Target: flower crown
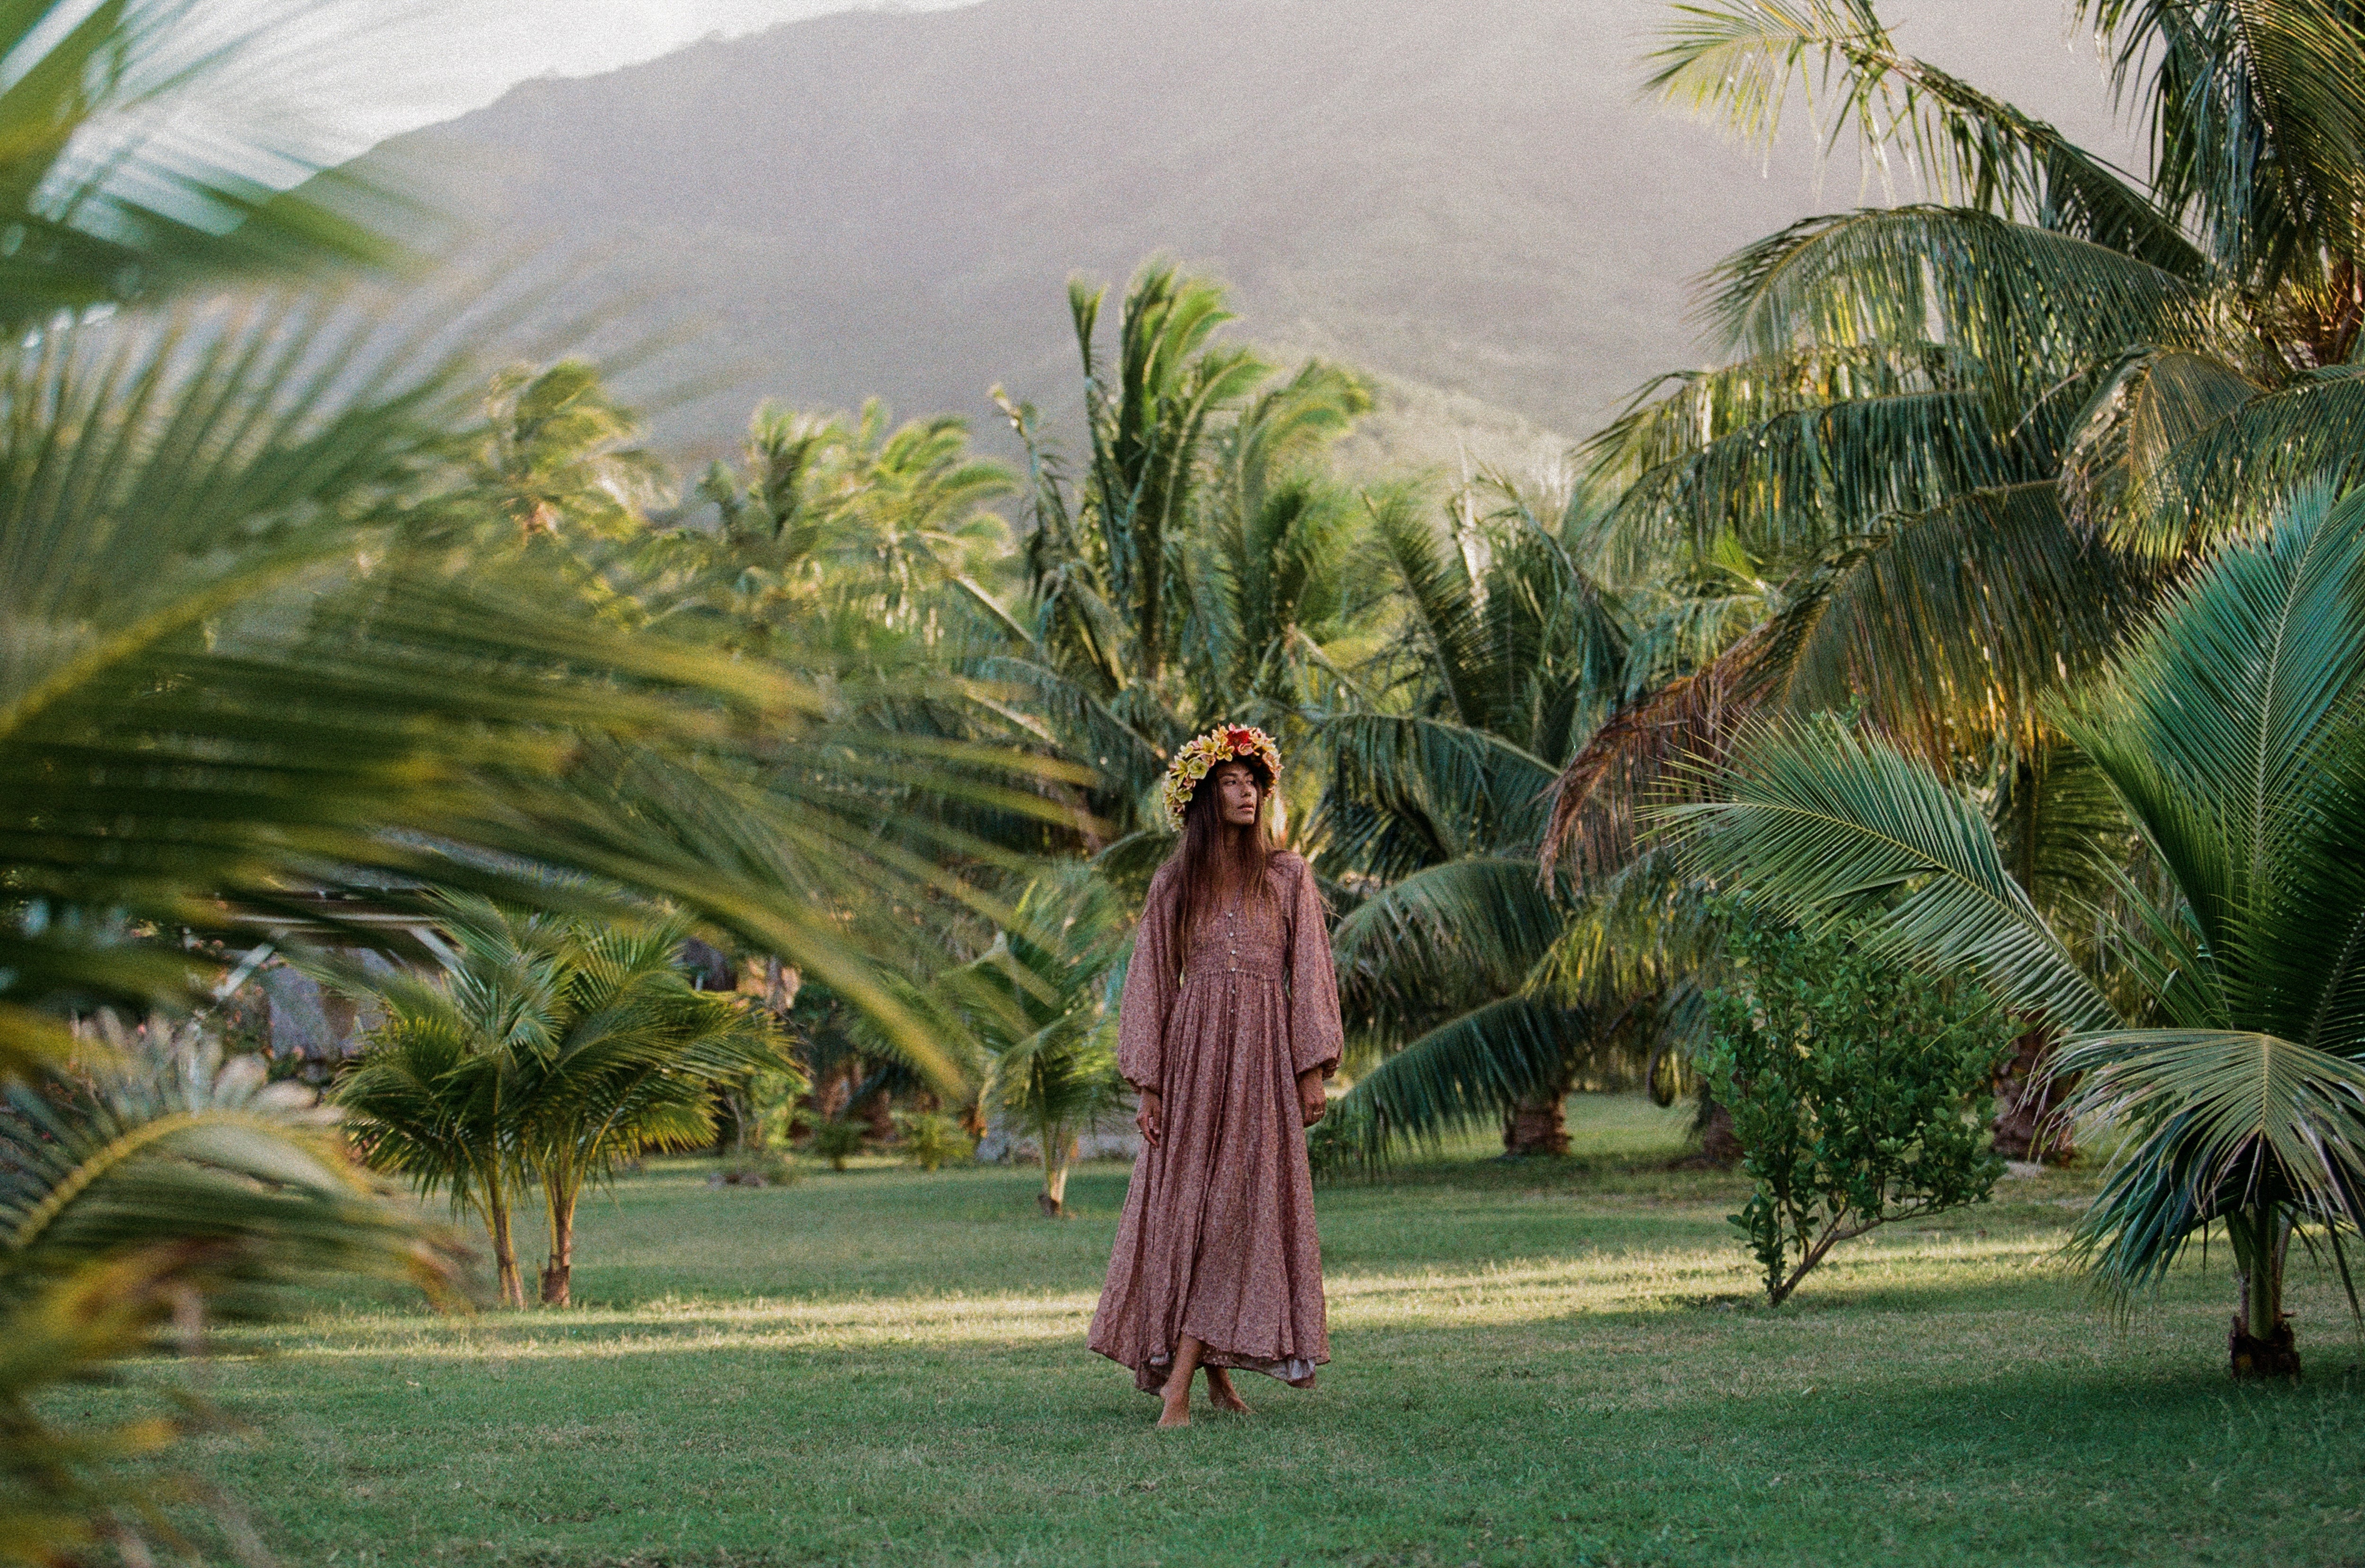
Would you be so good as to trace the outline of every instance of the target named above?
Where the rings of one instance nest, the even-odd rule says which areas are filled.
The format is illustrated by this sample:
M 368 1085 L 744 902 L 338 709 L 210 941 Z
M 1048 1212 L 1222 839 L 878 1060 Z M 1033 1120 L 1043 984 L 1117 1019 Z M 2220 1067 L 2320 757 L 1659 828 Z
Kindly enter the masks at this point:
M 1163 800 L 1171 825 L 1178 830 L 1183 825 L 1184 813 L 1200 782 L 1218 765 L 1241 757 L 1254 757 L 1265 767 L 1269 779 L 1278 779 L 1283 768 L 1275 742 L 1261 730 L 1251 726 L 1220 726 L 1185 744 L 1171 760 L 1163 788 Z

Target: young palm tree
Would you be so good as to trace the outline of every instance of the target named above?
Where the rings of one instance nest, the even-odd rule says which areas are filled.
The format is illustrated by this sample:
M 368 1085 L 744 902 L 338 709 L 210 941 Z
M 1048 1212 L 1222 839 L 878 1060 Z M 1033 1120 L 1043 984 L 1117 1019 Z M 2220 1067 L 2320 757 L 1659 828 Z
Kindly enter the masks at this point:
M 438 979 L 389 981 L 384 993 L 388 1017 L 335 1092 L 370 1163 L 476 1210 L 487 1226 L 505 1300 L 524 1305 L 510 1226 L 520 1188 L 538 1185 L 550 1241 L 539 1293 L 544 1305 L 568 1304 L 577 1206 L 585 1187 L 652 1148 L 704 1146 L 715 1137 L 715 1091 L 752 1071 L 784 1065 L 770 1015 L 740 999 L 693 990 L 676 963 L 689 927 L 681 919 L 624 924 L 504 910 L 478 899 L 448 900 L 443 922 L 457 960 Z
M 1079 1138 L 1123 1113 L 1129 1096 L 1115 1065 L 1114 1033 L 1126 937 L 1119 898 L 1101 879 L 1081 867 L 1036 881 L 1017 904 L 1017 918 L 982 958 L 937 978 L 929 990 L 933 1002 L 975 1043 L 985 1063 L 982 1097 L 1038 1143 L 1045 1171 L 1040 1206 L 1049 1217 L 1064 1217 L 1066 1183 Z
M 2365 1215 L 2365 492 L 2337 501 L 2321 486 L 2301 493 L 2259 541 L 2226 547 L 2146 626 L 2093 687 L 2052 712 L 2108 782 L 2158 870 L 2158 894 L 2123 876 L 2114 890 L 2132 915 L 2112 934 L 2113 989 L 2010 875 L 2002 847 L 1979 804 L 1891 742 L 1852 734 L 1832 721 L 1761 727 L 1705 782 L 1713 799 L 1664 813 L 1703 869 L 1806 924 L 1861 917 L 1899 953 L 1934 969 L 1975 971 L 2000 1000 L 2071 1030 L 2059 1070 L 2085 1075 L 2062 1114 L 2124 1126 L 2132 1136 L 2074 1237 L 2102 1285 L 2120 1295 L 2160 1280 L 2195 1237 L 2222 1223 L 2242 1282 L 2231 1343 L 2236 1373 L 2296 1375 L 2299 1364 L 2282 1301 L 2291 1245 L 2321 1239 L 2338 1256 Z
M 521 1182 L 514 1074 L 506 1050 L 549 1004 L 555 962 L 546 941 L 528 949 L 495 937 L 462 946 L 463 962 L 437 981 L 388 981 L 386 1021 L 371 1032 L 362 1056 L 344 1071 L 333 1090 L 357 1148 L 372 1167 L 409 1181 L 422 1195 L 446 1194 L 455 1210 L 471 1209 L 485 1226 L 501 1302 L 522 1308 L 525 1297 L 514 1238 L 514 1216 Z M 527 915 L 510 920 L 473 901 L 457 906 L 462 931 L 528 932 L 553 923 Z

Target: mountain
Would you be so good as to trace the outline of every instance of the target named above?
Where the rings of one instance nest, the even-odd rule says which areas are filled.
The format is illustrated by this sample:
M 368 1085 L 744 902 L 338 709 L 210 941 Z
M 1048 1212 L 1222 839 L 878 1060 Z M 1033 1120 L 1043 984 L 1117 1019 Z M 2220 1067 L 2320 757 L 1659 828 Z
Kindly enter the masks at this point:
M 699 335 L 662 363 L 702 380 L 660 415 L 660 434 L 691 448 L 730 441 L 762 395 L 803 407 L 850 407 L 877 393 L 905 413 L 951 409 L 990 422 L 992 383 L 1055 409 L 1072 406 L 1076 378 L 1062 285 L 1076 271 L 1121 285 L 1142 257 L 1160 252 L 1228 280 L 1248 337 L 1283 352 L 1333 355 L 1389 378 L 1393 424 L 1440 442 L 1534 454 L 1597 426 L 1642 380 L 1703 359 L 1686 313 L 1692 279 L 1722 254 L 1799 217 L 1862 200 L 1853 162 L 1818 177 L 1800 124 L 1770 160 L 1639 94 L 1651 31 L 1671 14 L 1664 0 L 989 0 L 957 10 L 850 12 L 698 46 L 598 78 L 529 81 L 481 110 L 388 143 L 371 157 L 440 171 L 482 247 L 585 258 L 563 304 L 605 313 L 608 343 L 684 327 Z M 1921 0 L 1906 40 L 2080 134 L 2116 148 L 2094 56 L 2066 46 L 2058 0 Z

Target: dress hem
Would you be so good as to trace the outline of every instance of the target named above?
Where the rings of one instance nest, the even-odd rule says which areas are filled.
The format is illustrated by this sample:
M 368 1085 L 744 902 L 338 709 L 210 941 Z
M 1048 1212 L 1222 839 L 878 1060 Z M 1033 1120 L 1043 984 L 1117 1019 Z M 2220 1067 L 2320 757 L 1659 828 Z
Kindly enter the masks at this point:
M 1328 1364 L 1329 1356 L 1272 1358 L 1205 1347 L 1201 1352 L 1200 1366 L 1258 1372 L 1302 1391 L 1316 1388 L 1318 1367 Z M 1093 1346 L 1094 1351 L 1134 1371 L 1138 1390 L 1153 1395 L 1160 1393 L 1173 1363 L 1171 1352 L 1133 1366 L 1115 1352 Z

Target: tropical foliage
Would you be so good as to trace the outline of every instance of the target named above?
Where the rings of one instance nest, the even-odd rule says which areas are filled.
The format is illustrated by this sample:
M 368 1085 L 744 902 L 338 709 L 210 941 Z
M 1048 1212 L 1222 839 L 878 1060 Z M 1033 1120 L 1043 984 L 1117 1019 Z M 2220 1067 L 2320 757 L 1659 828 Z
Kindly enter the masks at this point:
M 2365 42 L 2347 8 L 2301 0 L 2251 7 L 2083 0 L 2071 12 L 2107 41 L 2124 108 L 2153 139 L 2150 179 L 2123 174 L 2034 118 L 1900 49 L 1870 0 L 1720 0 L 1676 11 L 1655 60 L 1657 87 L 1764 140 L 1799 99 L 1824 135 L 1920 182 L 1922 201 L 1810 218 L 1734 255 L 1709 278 L 1705 310 L 1732 357 L 1721 368 L 1667 377 L 1591 443 L 1594 482 L 1615 496 L 1608 529 L 1628 554 L 1743 563 L 1770 588 L 1764 622 L 1729 639 L 1714 660 L 1637 701 L 1580 754 L 1561 781 L 1554 847 L 1616 850 L 1640 798 L 1685 784 L 1668 762 L 1719 753 L 1749 714 L 1855 709 L 1982 793 L 2019 886 L 2054 913 L 2095 893 L 2095 862 L 2133 848 L 2101 777 L 2048 716 L 2053 697 L 2096 676 L 2150 603 L 2214 542 L 2254 529 L 2296 483 L 2344 475 L 2355 442 L 2359 118 L 2352 90 Z
M 952 752 L 870 721 L 832 668 L 742 661 L 615 613 L 578 561 L 626 525 L 624 422 L 579 366 L 494 380 L 453 348 L 459 308 L 368 271 L 399 256 L 400 208 L 334 173 L 282 194 L 239 172 L 270 161 L 300 173 L 291 148 L 227 145 L 218 160 L 178 133 L 247 60 L 238 37 L 172 0 L 31 3 L 0 14 L 1 309 L 13 324 L 0 349 L 0 1073 L 17 1086 L 9 1122 L 14 1247 L 0 1260 L 8 1401 L 6 1551 L 39 1562 L 106 1538 L 137 1556 L 136 1518 L 106 1461 L 168 1441 L 174 1421 L 84 1438 L 47 1427 L 26 1402 L 35 1390 L 203 1325 L 215 1310 L 263 1310 L 276 1279 L 420 1268 L 442 1288 L 450 1262 L 340 1151 L 338 1133 L 250 1065 L 213 1061 L 203 1014 L 266 949 L 373 941 L 357 914 L 432 916 L 434 886 L 594 912 L 657 894 L 829 981 L 929 1068 L 950 1070 L 875 978 L 869 957 L 910 938 L 883 908 L 949 891 L 955 876 L 869 834 L 880 794 L 899 790 L 1029 810 L 1035 785 L 981 749 Z M 542 1129 L 557 1213 L 619 1147 L 596 1137 L 564 1150 L 555 1126 Z M 650 1088 L 599 1080 L 620 1119 L 663 1120 Z M 150 1021 L 102 1049 L 109 1018 Z M 303 7 L 251 13 L 261 28 Z
M 2114 878 L 2115 905 L 2088 913 L 2108 923 L 2107 966 L 2080 955 L 2011 876 L 1997 835 L 1978 801 L 1893 742 L 1825 722 L 1761 726 L 1707 782 L 1714 800 L 1665 813 L 1700 865 L 1802 924 L 1861 919 L 1869 940 L 1909 963 L 1976 975 L 2004 1006 L 2057 1019 L 2071 1031 L 2059 1070 L 2083 1075 L 2064 1113 L 2124 1130 L 2129 1140 L 2076 1239 L 2101 1285 L 2118 1298 L 2158 1282 L 2191 1244 L 2222 1224 L 2243 1282 L 2234 1345 L 2236 1371 L 2296 1372 L 2298 1362 L 2281 1303 L 2292 1242 L 2340 1251 L 2365 1215 L 2365 1049 L 2356 935 L 2365 928 L 2365 889 L 2355 847 L 2365 832 L 2365 493 L 2337 501 L 2320 486 L 2294 498 L 2262 538 L 2223 547 L 2092 686 L 2052 714 L 2102 775 L 2142 840 L 2148 876 Z
M 1122 986 L 1125 924 L 1116 895 L 1103 880 L 1079 868 L 1038 879 L 1017 902 L 1016 920 L 979 959 L 939 976 L 928 997 L 934 1008 L 973 1042 L 982 1058 L 981 1103 L 998 1114 L 1007 1133 L 1034 1140 L 1045 1172 L 1040 1205 L 1050 1218 L 1065 1216 L 1067 1180 L 1080 1138 L 1121 1115 L 1127 1095 L 1115 1059 L 1115 1002 Z
M 584 1188 L 653 1148 L 707 1148 L 716 1142 L 718 1091 L 756 1072 L 786 1069 L 770 1015 L 742 998 L 694 991 L 675 964 L 688 927 L 680 918 L 633 924 L 561 917 L 500 908 L 478 898 L 447 898 L 436 922 L 454 951 L 445 973 L 429 980 L 398 975 L 380 981 L 387 1019 L 334 1093 L 368 1162 L 476 1214 L 485 1226 L 504 1300 L 525 1305 L 511 1226 L 521 1192 L 537 1187 L 550 1238 L 538 1295 L 544 1305 L 567 1304 L 574 1256 L 575 1214 Z

